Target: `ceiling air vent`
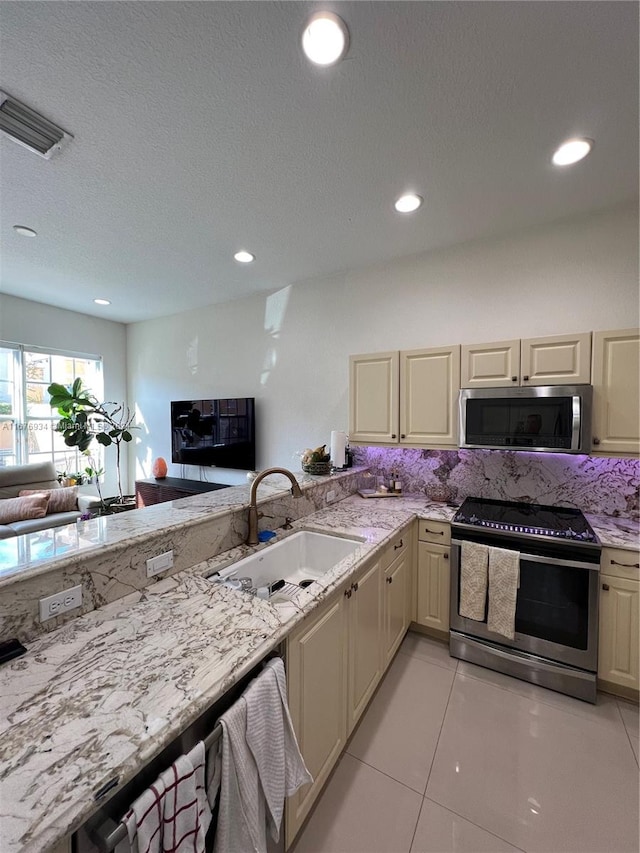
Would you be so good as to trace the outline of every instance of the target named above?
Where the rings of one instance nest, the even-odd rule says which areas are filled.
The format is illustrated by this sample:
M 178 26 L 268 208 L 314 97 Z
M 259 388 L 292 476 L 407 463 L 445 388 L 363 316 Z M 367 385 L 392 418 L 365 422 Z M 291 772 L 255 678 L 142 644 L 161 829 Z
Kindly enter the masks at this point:
M 0 130 L 12 139 L 30 150 L 47 159 L 57 152 L 73 137 L 65 131 L 8 94 L 0 90 Z

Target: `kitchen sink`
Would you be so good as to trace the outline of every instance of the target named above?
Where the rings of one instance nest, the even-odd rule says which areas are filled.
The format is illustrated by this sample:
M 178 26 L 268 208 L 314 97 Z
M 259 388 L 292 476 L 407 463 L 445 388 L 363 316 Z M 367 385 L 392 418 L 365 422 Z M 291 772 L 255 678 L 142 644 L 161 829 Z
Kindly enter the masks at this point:
M 270 594 L 272 585 L 282 581 L 287 585 L 292 584 L 297 588 L 305 588 L 318 579 L 344 559 L 355 552 L 362 544 L 363 540 L 307 531 L 300 531 L 255 553 L 239 561 L 228 568 L 234 570 L 232 574 L 226 573 L 225 583 L 230 586 L 236 586 L 240 578 L 251 578 L 250 588 L 259 590 L 268 587 Z

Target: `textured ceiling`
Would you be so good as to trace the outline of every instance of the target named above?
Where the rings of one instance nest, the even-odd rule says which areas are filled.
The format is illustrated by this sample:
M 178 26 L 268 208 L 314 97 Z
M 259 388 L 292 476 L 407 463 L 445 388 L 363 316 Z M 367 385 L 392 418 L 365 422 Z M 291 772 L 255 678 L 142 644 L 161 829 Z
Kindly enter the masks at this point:
M 316 70 L 305 61 L 298 46 L 305 18 L 321 4 L 257 2 L 0 2 L 0 86 L 74 134 L 73 143 L 49 162 L 0 137 L 0 292 L 126 322 L 168 314 L 463 241 L 486 237 L 633 199 L 638 187 L 638 4 L 629 2 L 362 2 L 329 4 L 348 23 L 352 41 L 347 59 L 334 69 Z M 587 160 L 563 171 L 551 166 L 550 157 L 558 142 L 572 135 L 592 136 L 597 144 Z M 410 218 L 393 212 L 393 199 L 404 189 L 415 189 L 426 198 L 422 210 Z M 256 263 L 241 267 L 231 257 L 241 246 L 257 254 Z M 17 237 L 11 225 L 25 224 L 39 231 L 36 240 Z M 108 296 L 113 304 L 104 310 L 92 305 L 94 296 Z

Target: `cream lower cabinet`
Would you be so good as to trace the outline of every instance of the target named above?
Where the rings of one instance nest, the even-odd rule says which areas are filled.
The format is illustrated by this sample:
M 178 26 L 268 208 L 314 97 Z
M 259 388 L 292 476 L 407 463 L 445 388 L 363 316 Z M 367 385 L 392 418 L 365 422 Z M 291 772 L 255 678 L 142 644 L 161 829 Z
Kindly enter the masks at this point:
M 432 632 L 442 635 L 449 633 L 450 623 L 450 525 L 444 522 L 420 521 L 418 528 L 418 555 L 416 571 L 416 600 L 415 621 Z
M 382 588 L 380 563 L 376 562 L 366 568 L 326 604 L 294 630 L 288 639 L 287 653 L 288 697 L 292 720 L 302 754 L 314 781 L 286 801 L 286 833 L 287 847 L 291 844 L 340 755 L 352 730 L 366 707 L 382 676 L 381 640 L 382 636 Z
M 382 592 L 380 563 L 376 563 L 362 573 L 346 592 L 347 602 L 347 645 L 349 651 L 347 725 L 347 736 L 352 731 L 368 703 L 382 676 L 381 640 L 382 636 Z
M 640 331 L 636 329 L 613 331 L 593 332 L 593 387 L 594 391 L 593 412 L 593 450 L 597 452 L 610 453 L 639 454 L 640 447 Z
M 639 650 L 640 644 L 640 556 L 637 552 L 619 549 L 604 548 L 602 552 L 600 577 L 598 678 L 602 686 L 616 693 L 616 687 L 621 688 L 620 693 L 637 697 L 637 692 L 640 688 Z
M 411 575 L 411 532 L 397 538 L 403 545 L 394 552 L 393 545 L 374 563 L 368 565 L 291 632 L 287 642 L 288 699 L 292 719 L 302 754 L 314 781 L 286 801 L 286 847 L 290 847 L 341 753 L 351 732 L 368 704 L 392 656 L 388 652 L 389 635 L 394 634 L 391 644 L 395 652 L 409 625 L 409 586 Z M 388 577 L 394 578 L 393 584 L 382 584 L 386 565 Z M 393 589 L 393 595 L 386 594 L 386 588 Z
M 408 530 L 393 542 L 382 561 L 383 575 L 383 594 L 384 598 L 383 613 L 384 620 L 382 636 L 383 664 L 385 668 L 391 662 L 407 631 L 411 620 L 412 576 L 413 541 L 412 530 Z
M 304 760 L 314 780 L 288 799 L 286 805 L 286 843 L 289 847 L 338 759 L 346 743 L 347 733 L 346 707 L 347 687 L 346 609 L 347 600 L 341 592 L 297 627 L 288 638 L 287 657 L 288 699 L 292 721 Z

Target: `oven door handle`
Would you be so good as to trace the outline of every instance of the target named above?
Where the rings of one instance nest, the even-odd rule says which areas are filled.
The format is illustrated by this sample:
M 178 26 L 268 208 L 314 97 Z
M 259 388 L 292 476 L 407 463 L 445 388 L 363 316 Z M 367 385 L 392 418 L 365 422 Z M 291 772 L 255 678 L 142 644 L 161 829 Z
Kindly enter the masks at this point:
M 571 560 L 565 560 L 553 557 L 544 557 L 535 555 L 531 555 L 524 552 L 519 552 L 521 559 L 526 561 L 554 565 L 571 568 L 584 569 L 594 571 L 599 571 L 599 563 L 589 563 Z M 463 542 L 461 540 L 453 539 L 451 541 L 452 545 L 462 546 Z M 510 551 L 515 549 L 506 549 Z

